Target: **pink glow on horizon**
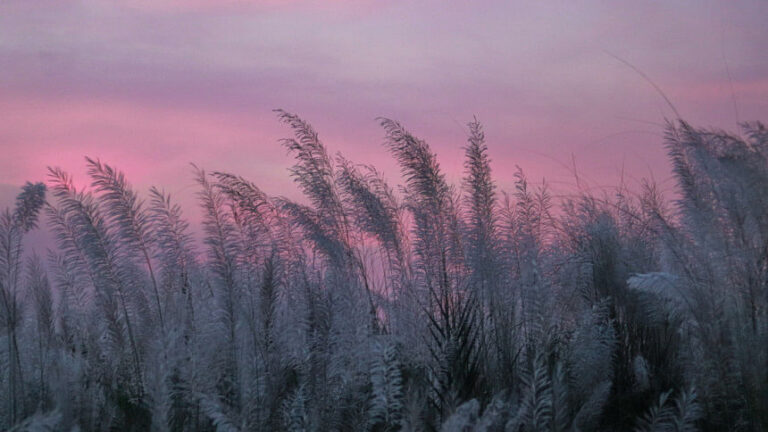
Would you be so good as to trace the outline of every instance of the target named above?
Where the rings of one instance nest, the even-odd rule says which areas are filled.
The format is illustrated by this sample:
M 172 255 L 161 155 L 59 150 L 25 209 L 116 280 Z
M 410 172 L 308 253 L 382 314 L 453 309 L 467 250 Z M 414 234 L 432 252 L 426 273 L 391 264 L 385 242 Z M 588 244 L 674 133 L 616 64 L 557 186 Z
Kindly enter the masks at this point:
M 0 209 L 11 204 L 17 187 L 27 180 L 44 180 L 47 166 L 60 166 L 85 182 L 84 156 L 90 156 L 120 168 L 140 192 L 155 184 L 177 195 L 191 214 L 195 188 L 188 164 L 193 162 L 210 171 L 224 170 L 245 176 L 271 194 L 299 198 L 286 170 L 292 163 L 277 141 L 291 135 L 270 110 L 284 107 L 312 123 L 333 155 L 338 151 L 357 163 L 374 164 L 396 181 L 398 169 L 381 145 L 383 133 L 374 120 L 379 116 L 397 119 L 434 148 L 449 179 L 458 182 L 462 173 L 467 123 L 475 114 L 484 124 L 499 188 L 511 190 L 515 165 L 521 165 L 533 182 L 545 177 L 557 194 L 574 190 L 573 160 L 581 178 L 597 190 L 617 184 L 622 175 L 631 181 L 651 175 L 665 186 L 668 173 L 659 125 L 671 112 L 651 86 L 605 51 L 630 61 L 660 85 L 686 119 L 697 125 L 734 130 L 736 120 L 768 120 L 768 35 L 764 23 L 768 5 L 758 1 L 627 4 L 550 2 L 459 2 L 350 1 L 139 1 L 131 4 L 106 1 L 9 1 L 0 4 L 0 147 Z

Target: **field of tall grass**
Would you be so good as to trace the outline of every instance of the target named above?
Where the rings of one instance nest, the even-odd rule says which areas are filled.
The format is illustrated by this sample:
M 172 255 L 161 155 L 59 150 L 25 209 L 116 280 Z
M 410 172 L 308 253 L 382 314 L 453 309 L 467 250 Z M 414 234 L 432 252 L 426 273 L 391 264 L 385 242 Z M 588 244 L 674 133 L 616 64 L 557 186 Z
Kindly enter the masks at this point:
M 374 168 L 331 155 L 311 126 L 295 114 L 277 112 L 294 136 L 281 142 L 296 160 L 290 173 L 306 198 L 301 203 L 267 195 L 247 177 L 194 167 L 204 219 L 200 227 L 190 227 L 179 205 L 160 188 L 136 192 L 116 167 L 87 158 L 90 187 L 78 190 L 66 170 L 52 166 L 45 183 L 25 184 L 15 206 L 0 216 L 0 429 L 19 431 L 528 431 L 768 431 L 768 131 L 761 123 L 745 123 L 737 133 L 699 129 L 679 119 L 667 123 L 665 143 L 677 183 L 675 199 L 664 198 L 650 181 L 632 192 L 620 187 L 611 194 L 589 194 L 555 200 L 544 185 L 531 184 L 519 170 L 514 190 L 503 193 L 495 188 L 483 129 L 475 119 L 469 126 L 463 183 L 450 186 L 430 146 L 393 120 L 380 119 L 388 149 L 401 167 L 402 185 L 393 188 Z M 56 248 L 44 256 L 23 253 L 23 235 L 43 224 L 56 235 Z M 204 243 L 194 242 L 193 228 L 203 233 Z

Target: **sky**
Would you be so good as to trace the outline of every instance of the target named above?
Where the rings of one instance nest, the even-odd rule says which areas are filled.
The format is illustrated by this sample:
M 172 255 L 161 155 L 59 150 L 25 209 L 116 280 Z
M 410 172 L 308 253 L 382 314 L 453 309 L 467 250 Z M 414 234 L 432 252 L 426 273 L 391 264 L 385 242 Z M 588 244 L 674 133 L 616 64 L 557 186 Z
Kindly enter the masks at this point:
M 382 144 L 384 133 L 375 120 L 380 116 L 396 119 L 432 146 L 452 181 L 460 179 L 468 123 L 475 116 L 484 124 L 495 176 L 501 189 L 511 190 L 515 165 L 521 166 L 533 182 L 546 178 L 555 193 L 565 194 L 574 187 L 574 166 L 584 184 L 596 190 L 652 176 L 665 190 L 672 186 L 662 140 L 664 120 L 674 113 L 638 70 L 658 85 L 685 119 L 698 126 L 733 129 L 740 120 L 768 120 L 768 1 L 741 1 L 395 1 L 342 0 L 312 1 L 147 0 L 133 1 L 4 0 L 0 2 L 0 209 L 10 205 L 21 183 L 44 180 L 47 166 L 61 166 L 86 183 L 84 156 L 98 158 L 121 169 L 140 193 L 157 184 L 179 199 L 194 219 L 194 184 L 188 163 L 243 175 L 272 195 L 299 196 L 286 171 L 292 162 L 278 141 L 291 135 L 272 110 L 278 107 L 298 114 L 313 125 L 332 154 L 340 152 L 357 163 L 374 164 L 393 180 L 399 171 Z

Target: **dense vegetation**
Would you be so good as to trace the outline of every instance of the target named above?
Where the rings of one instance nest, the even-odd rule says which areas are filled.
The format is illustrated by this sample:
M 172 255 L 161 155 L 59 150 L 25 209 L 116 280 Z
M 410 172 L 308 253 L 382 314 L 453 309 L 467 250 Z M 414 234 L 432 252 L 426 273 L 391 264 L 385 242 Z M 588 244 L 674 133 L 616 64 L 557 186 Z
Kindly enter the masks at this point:
M 381 119 L 386 145 L 402 169 L 403 187 L 393 190 L 373 167 L 356 165 L 340 156 L 332 159 L 311 126 L 293 114 L 277 112 L 296 137 L 282 142 L 296 159 L 291 174 L 306 197 L 304 204 L 269 196 L 244 177 L 194 168 L 204 215 L 204 245 L 197 245 L 180 208 L 159 188 L 140 198 L 118 170 L 97 160 L 87 160 L 92 187 L 78 191 L 66 171 L 50 168 L 47 185 L 27 183 L 14 207 L 0 216 L 0 429 L 71 431 L 345 430 L 544 431 L 636 430 L 641 431 L 768 431 L 768 131 L 760 123 L 744 124 L 740 135 L 697 129 L 680 120 L 667 124 L 666 144 L 678 187 L 677 200 L 667 202 L 649 182 L 634 193 L 620 187 L 611 195 L 582 194 L 555 202 L 544 185 L 532 186 L 520 170 L 513 193 L 497 194 L 481 124 L 470 122 L 463 185 L 449 186 L 431 148 L 395 121 Z M 22 236 L 36 226 L 39 216 L 56 235 L 57 249 L 44 257 L 24 256 Z

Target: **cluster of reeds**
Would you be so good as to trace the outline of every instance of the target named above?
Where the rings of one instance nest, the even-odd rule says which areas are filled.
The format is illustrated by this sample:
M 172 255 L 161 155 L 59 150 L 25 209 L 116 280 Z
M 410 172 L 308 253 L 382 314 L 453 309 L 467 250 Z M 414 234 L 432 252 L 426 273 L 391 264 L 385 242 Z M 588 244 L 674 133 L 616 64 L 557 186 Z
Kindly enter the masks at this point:
M 464 180 L 458 188 L 448 184 L 433 150 L 396 121 L 381 119 L 386 146 L 401 166 L 403 183 L 397 191 L 373 168 L 330 155 L 312 127 L 296 115 L 277 111 L 295 135 L 282 143 L 296 160 L 290 172 L 307 199 L 302 203 L 268 195 L 243 176 L 194 168 L 202 210 L 203 245 L 197 245 L 179 206 L 163 191 L 153 187 L 145 198 L 132 188 L 119 170 L 98 160 L 86 159 L 92 186 L 79 191 L 66 171 L 51 167 L 47 184 L 26 184 L 15 207 L 0 215 L 0 428 L 13 430 L 304 431 L 324 430 L 565 431 L 616 430 L 661 431 L 759 431 L 768 429 L 768 132 L 760 123 L 744 124 L 741 136 L 695 128 L 682 121 L 668 123 L 666 141 L 680 193 L 676 202 L 666 202 L 652 183 L 644 183 L 637 194 L 618 187 L 614 195 L 579 194 L 555 203 L 545 184 L 533 186 L 519 169 L 514 192 L 500 196 L 493 180 L 484 132 L 477 119 L 469 123 Z M 23 256 L 23 235 L 36 226 L 40 211 L 57 243 L 45 258 Z

